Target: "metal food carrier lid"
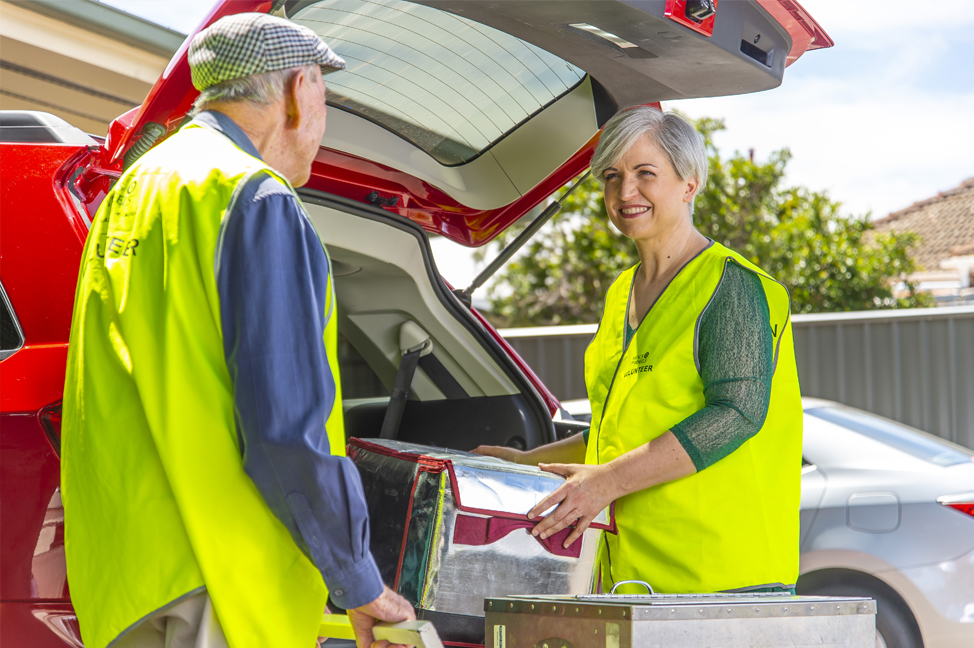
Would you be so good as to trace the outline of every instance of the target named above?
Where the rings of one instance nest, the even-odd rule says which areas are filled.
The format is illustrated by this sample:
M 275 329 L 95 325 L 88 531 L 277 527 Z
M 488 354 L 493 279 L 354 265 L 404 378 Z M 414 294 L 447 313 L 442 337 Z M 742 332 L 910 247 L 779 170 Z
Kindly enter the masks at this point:
M 484 610 L 488 613 L 504 613 L 631 621 L 746 618 L 870 615 L 876 615 L 876 601 L 862 597 L 793 596 L 787 593 L 718 593 L 712 594 L 596 595 L 554 596 L 512 596 L 485 600 Z

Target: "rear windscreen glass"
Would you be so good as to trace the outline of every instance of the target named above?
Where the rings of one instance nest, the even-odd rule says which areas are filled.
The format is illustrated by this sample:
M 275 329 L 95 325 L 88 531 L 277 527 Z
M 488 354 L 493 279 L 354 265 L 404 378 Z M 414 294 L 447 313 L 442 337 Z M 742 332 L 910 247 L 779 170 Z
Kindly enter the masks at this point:
M 4 359 L 22 347 L 24 343 L 24 336 L 19 323 L 15 315 L 11 304 L 4 288 L 0 285 L 0 360 Z
M 902 424 L 861 411 L 842 407 L 822 407 L 805 410 L 805 413 L 864 435 L 918 458 L 942 466 L 949 466 L 972 461 L 972 451 Z
M 562 59 L 504 32 L 438 9 L 399 0 L 324 0 L 301 7 L 289 18 L 317 32 L 347 63 L 347 69 L 327 75 L 328 104 L 368 119 L 398 134 L 444 165 L 462 164 L 472 159 L 525 120 L 576 86 L 584 77 L 584 72 Z

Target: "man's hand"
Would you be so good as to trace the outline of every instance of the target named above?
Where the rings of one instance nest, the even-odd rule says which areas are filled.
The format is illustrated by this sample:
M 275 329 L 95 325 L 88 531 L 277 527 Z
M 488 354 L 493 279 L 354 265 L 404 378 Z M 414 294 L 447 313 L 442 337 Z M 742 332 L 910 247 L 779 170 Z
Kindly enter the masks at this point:
M 526 458 L 527 453 L 523 451 L 508 447 L 501 446 L 481 445 L 470 452 L 482 455 L 495 457 L 504 460 L 516 463 L 527 463 Z
M 370 603 L 361 607 L 347 610 L 348 616 L 356 636 L 357 648 L 405 648 L 398 645 L 391 645 L 386 641 L 375 641 L 372 632 L 372 628 L 377 621 L 396 622 L 415 620 L 415 613 L 413 607 L 401 596 L 395 593 L 386 586 L 381 595 Z
M 564 476 L 567 481 L 528 512 L 528 518 L 535 518 L 554 505 L 559 505 L 556 509 L 532 529 L 532 535 L 544 538 L 551 536 L 577 520 L 577 525 L 563 545 L 567 548 L 581 537 L 597 515 L 615 499 L 625 493 L 616 486 L 613 471 L 608 465 L 564 464 L 540 464 L 542 470 Z

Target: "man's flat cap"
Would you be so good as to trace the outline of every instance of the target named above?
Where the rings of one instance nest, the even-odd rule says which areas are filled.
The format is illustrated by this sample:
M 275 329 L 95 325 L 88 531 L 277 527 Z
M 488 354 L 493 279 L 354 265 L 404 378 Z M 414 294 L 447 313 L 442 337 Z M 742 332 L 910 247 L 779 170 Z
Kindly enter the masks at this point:
M 197 34 L 190 44 L 188 55 L 193 85 L 200 91 L 222 82 L 262 73 L 317 64 L 324 74 L 345 68 L 345 61 L 334 53 L 320 37 L 308 28 L 278 17 L 257 13 L 241 13 L 222 18 Z

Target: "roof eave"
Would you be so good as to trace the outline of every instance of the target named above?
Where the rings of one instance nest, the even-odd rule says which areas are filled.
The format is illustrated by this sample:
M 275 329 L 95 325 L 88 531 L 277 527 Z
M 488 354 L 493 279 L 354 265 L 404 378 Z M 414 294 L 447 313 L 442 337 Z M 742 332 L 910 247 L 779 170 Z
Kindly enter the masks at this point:
M 29 10 L 114 39 L 145 51 L 168 58 L 174 54 L 187 36 L 105 4 L 91 0 L 15 0 L 15 4 Z

